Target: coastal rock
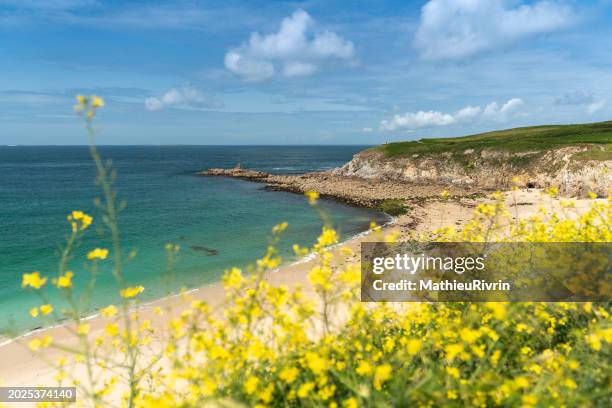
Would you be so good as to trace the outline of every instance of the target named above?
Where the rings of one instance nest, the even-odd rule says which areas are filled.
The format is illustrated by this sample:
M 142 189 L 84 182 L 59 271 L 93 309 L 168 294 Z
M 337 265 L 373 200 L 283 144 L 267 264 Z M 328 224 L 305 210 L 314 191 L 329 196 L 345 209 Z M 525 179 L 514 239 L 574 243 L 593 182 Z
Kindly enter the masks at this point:
M 392 180 L 413 183 L 430 183 L 468 187 L 474 187 L 487 190 L 506 190 L 513 186 L 535 188 L 557 187 L 562 195 L 582 197 L 591 192 L 603 197 L 607 196 L 612 184 L 612 160 L 593 160 L 580 157 L 586 148 L 578 146 L 573 146 L 550 150 L 545 152 L 533 151 L 517 153 L 490 150 L 474 151 L 465 150 L 460 161 L 446 156 L 431 156 L 388 158 L 380 151 L 368 150 L 356 154 L 351 161 L 330 173 L 338 177 L 355 177 L 371 180 Z
M 263 172 L 254 170 L 244 169 L 239 166 L 237 166 L 231 169 L 215 168 L 211 168 L 207 170 L 200 172 L 199 175 L 206 176 L 224 176 L 243 179 L 252 180 L 258 180 L 267 178 L 270 174 Z
M 356 205 L 377 208 L 387 200 L 401 200 L 407 204 L 422 202 L 429 197 L 439 199 L 439 195 L 442 190 L 448 189 L 453 196 L 462 196 L 475 193 L 476 190 L 453 186 L 449 187 L 429 183 L 425 184 L 409 183 L 403 180 L 390 179 L 381 179 L 374 183 L 367 178 L 338 175 L 332 171 L 308 173 L 300 175 L 280 175 L 245 169 L 222 169 L 214 168 L 198 173 L 203 176 L 222 176 L 243 179 L 266 184 L 266 189 L 278 191 L 286 191 L 302 194 L 308 191 L 317 191 L 321 196 Z

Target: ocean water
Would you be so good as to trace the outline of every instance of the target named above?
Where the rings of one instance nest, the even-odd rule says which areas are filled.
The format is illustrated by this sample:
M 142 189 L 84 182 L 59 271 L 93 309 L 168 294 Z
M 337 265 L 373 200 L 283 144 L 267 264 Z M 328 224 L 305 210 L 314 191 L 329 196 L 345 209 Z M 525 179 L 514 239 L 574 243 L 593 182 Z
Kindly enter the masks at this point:
M 99 151 L 104 158 L 111 159 L 118 174 L 116 185 L 120 199 L 125 200 L 126 206 L 119 217 L 124 252 L 136 251 L 137 256 L 125 266 L 128 282 L 145 285 L 144 300 L 150 300 L 165 296 L 184 287 L 195 287 L 218 281 L 224 269 L 233 266 L 245 266 L 263 254 L 271 227 L 284 220 L 290 223 L 280 248 L 287 259 L 291 259 L 290 244 L 311 244 L 320 231 L 322 221 L 301 195 L 263 190 L 263 184 L 225 178 L 199 177 L 195 172 L 211 167 L 231 167 L 236 164 L 269 172 L 294 174 L 337 167 L 348 160 L 364 146 L 305 146 L 297 147 L 275 146 L 224 147 L 218 146 L 127 146 L 102 146 Z M 100 194 L 94 183 L 94 167 L 86 147 L 0 147 L 0 332 L 11 328 L 21 332 L 39 327 L 40 321 L 29 316 L 26 310 L 42 302 L 36 295 L 20 288 L 21 277 L 24 272 L 39 271 L 46 276 L 56 276 L 61 247 L 69 231 L 66 215 L 77 208 L 93 215 L 94 222 L 70 262 L 76 287 L 82 287 L 89 278 L 85 254 L 90 248 L 111 246 L 95 227 L 102 223 L 93 201 Z M 383 221 L 386 217 L 377 211 L 350 206 L 329 200 L 321 200 L 321 206 L 332 219 L 344 238 L 365 230 L 371 221 Z M 106 260 L 98 274 L 96 287 L 88 312 L 117 300 L 117 288 Z M 170 242 L 180 244 L 181 251 L 174 269 L 174 278 L 168 283 L 164 245 Z M 63 302 L 54 289 L 48 287 L 46 294 L 60 308 Z M 205 247 L 219 251 L 215 256 L 196 248 Z

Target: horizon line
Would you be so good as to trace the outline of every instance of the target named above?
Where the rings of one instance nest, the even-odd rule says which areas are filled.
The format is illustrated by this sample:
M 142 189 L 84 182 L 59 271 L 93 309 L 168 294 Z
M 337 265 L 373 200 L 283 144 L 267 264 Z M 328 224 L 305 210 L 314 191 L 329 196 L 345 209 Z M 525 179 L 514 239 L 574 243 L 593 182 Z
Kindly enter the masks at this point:
M 375 144 L 96 144 L 96 147 L 192 147 L 196 146 L 201 147 L 318 147 L 341 146 L 372 146 Z M 85 144 L 2 144 L 0 147 L 88 147 L 91 145 Z

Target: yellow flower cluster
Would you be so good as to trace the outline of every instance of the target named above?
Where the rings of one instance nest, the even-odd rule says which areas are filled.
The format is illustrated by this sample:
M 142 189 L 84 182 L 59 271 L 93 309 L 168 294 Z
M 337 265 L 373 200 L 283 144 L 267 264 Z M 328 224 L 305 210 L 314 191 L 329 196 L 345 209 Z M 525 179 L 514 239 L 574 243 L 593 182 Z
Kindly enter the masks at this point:
M 72 228 L 73 232 L 80 230 L 82 231 L 87 229 L 91 225 L 93 218 L 81 211 L 74 211 L 66 217 Z
M 53 312 L 53 306 L 49 304 L 45 304 L 43 305 L 42 305 L 38 308 L 34 308 L 30 309 L 29 313 L 32 317 L 36 317 L 39 315 L 39 311 L 43 316 L 45 316 Z
M 34 272 L 28 273 L 23 274 L 22 281 L 22 287 L 27 288 L 25 287 L 30 287 L 35 289 L 39 289 L 46 284 L 47 278 L 41 277 L 39 272 Z
M 52 280 L 55 286 L 59 288 L 71 288 L 72 286 L 72 277 L 74 276 L 73 272 L 69 271 L 66 272 L 66 273 L 62 275 L 58 278 Z
M 128 287 L 124 289 L 123 288 L 120 292 L 121 297 L 128 299 L 133 298 L 137 296 L 144 291 L 144 287 L 142 286 L 136 286 L 132 287 Z
M 109 251 L 106 249 L 97 248 L 93 250 L 89 252 L 88 251 L 87 258 L 90 260 L 103 260 L 107 258 Z
M 296 254 L 313 253 L 315 261 L 308 275 L 309 289 L 271 285 L 265 274 L 282 262 L 277 250 L 270 244 L 263 257 L 250 268 L 227 270 L 222 280 L 227 298 L 218 310 L 183 293 L 182 297 L 191 307 L 173 314 L 168 327 L 159 332 L 135 309 L 120 309 L 111 304 L 99 312 L 110 320 L 97 336 L 83 323 L 76 324 L 76 333 L 89 345 L 76 360 L 100 368 L 110 380 L 94 384 L 90 392 L 99 406 L 109 405 L 119 383 L 130 390 L 125 395 L 126 405 L 141 407 L 199 407 L 213 400 L 259 407 L 284 406 L 358 407 L 363 406 L 512 406 L 596 406 L 594 396 L 609 393 L 612 353 L 612 321 L 609 304 L 579 303 L 440 303 L 366 304 L 359 301 L 360 266 L 341 257 L 352 254 L 352 249 L 333 245 L 340 241 L 336 231 L 326 226 L 312 248 L 295 247 Z M 429 238 L 440 241 L 569 242 L 610 242 L 612 203 L 597 201 L 587 211 L 574 217 L 554 214 L 509 222 L 508 210 L 499 201 L 477 207 L 473 218 L 462 229 L 444 228 Z M 133 285 L 120 291 L 126 302 L 140 294 L 145 288 Z M 23 285 L 36 288 L 45 284 L 40 275 L 26 277 Z M 50 340 L 36 339 L 30 347 L 39 351 L 53 345 Z M 144 353 L 154 338 L 158 338 L 160 352 Z M 274 238 L 288 226 L 283 222 L 272 230 Z M 382 238 L 393 242 L 398 236 Z
M 84 113 L 87 119 L 92 119 L 95 114 L 97 109 L 104 107 L 105 103 L 101 97 L 94 95 L 88 97 L 83 95 L 77 95 L 76 98 L 77 103 L 74 107 L 75 112 L 80 113 Z
M 313 205 L 316 204 L 319 198 L 319 193 L 315 191 L 307 191 L 303 194 L 307 197 L 309 204 Z
M 72 319 L 69 328 L 78 340 L 63 346 L 47 335 L 32 338 L 27 345 L 36 353 L 46 353 L 49 347 L 72 355 L 44 359 L 56 361 L 58 385 L 78 386 L 83 406 L 176 407 L 226 406 L 351 408 L 405 406 L 542 407 L 607 406 L 612 380 L 612 322 L 609 303 L 429 303 L 425 302 L 365 304 L 359 301 L 360 264 L 351 260 L 353 250 L 336 245 L 340 238 L 316 203 L 320 194 L 313 191 L 304 194 L 326 223 L 318 240 L 309 248 L 293 246 L 296 256 L 313 255 L 313 265 L 308 275 L 309 287 L 273 285 L 267 274 L 282 262 L 277 246 L 280 234 L 287 228 L 287 222 L 277 225 L 263 257 L 249 267 L 228 269 L 222 280 L 226 297 L 222 304 L 214 308 L 184 292 L 180 298 L 191 306 L 183 310 L 152 309 L 155 316 L 168 315 L 168 327 L 155 327 L 133 300 L 144 291 L 144 286 L 127 286 L 121 265 L 122 255 L 119 250 L 112 271 L 121 289 L 121 308 L 111 304 L 99 310 L 105 319 L 103 331 L 96 331 L 81 319 L 88 299 L 72 289 L 59 291 L 69 306 L 53 309 L 42 289 L 48 279 L 37 272 L 23 274 L 22 287 L 36 290 L 43 304 L 30 310 L 30 315 Z M 477 206 L 473 218 L 460 228 L 444 227 L 424 240 L 451 242 L 612 242 L 612 200 L 595 200 L 587 212 L 575 213 L 572 201 L 563 202 L 560 212 L 546 211 L 528 219 L 512 219 L 499 193 L 492 202 Z M 92 152 L 103 193 L 101 208 L 115 248 L 120 248 L 116 214 L 121 207 L 116 203 L 110 172 L 92 144 Z M 72 288 L 72 272 L 67 271 L 73 245 L 93 219 L 79 210 L 67 216 L 73 231 L 63 252 L 57 279 L 51 280 L 60 289 Z M 92 119 L 105 102 L 99 97 L 78 95 L 75 109 L 84 115 L 90 140 L 95 140 Z M 398 235 L 383 236 L 381 227 L 373 223 L 370 228 L 376 240 L 396 242 Z M 593 291 L 609 290 L 604 279 L 579 283 Z M 98 248 L 86 254 L 89 261 L 104 260 L 109 251 Z M 177 244 L 166 245 L 169 269 L 180 248 Z M 92 291 L 98 265 L 94 261 L 87 291 Z M 451 197 L 447 190 L 439 195 L 443 201 Z M 548 189 L 547 195 L 558 195 L 557 189 Z

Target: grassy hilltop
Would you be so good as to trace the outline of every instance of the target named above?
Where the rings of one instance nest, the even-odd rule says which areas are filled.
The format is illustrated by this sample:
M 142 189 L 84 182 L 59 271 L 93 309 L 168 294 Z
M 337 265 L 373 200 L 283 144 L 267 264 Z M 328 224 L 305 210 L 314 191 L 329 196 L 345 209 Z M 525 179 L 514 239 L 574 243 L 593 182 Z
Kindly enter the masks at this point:
M 485 150 L 502 151 L 511 153 L 532 152 L 543 152 L 558 148 L 573 146 L 587 147 L 587 150 L 576 154 L 575 159 L 612 160 L 612 121 L 570 125 L 548 125 L 517 128 L 490 132 L 461 137 L 448 138 L 422 139 L 415 141 L 391 143 L 373 148 L 383 153 L 387 157 L 397 157 L 428 156 L 446 153 L 464 155 L 466 151 L 473 150 L 475 154 Z

